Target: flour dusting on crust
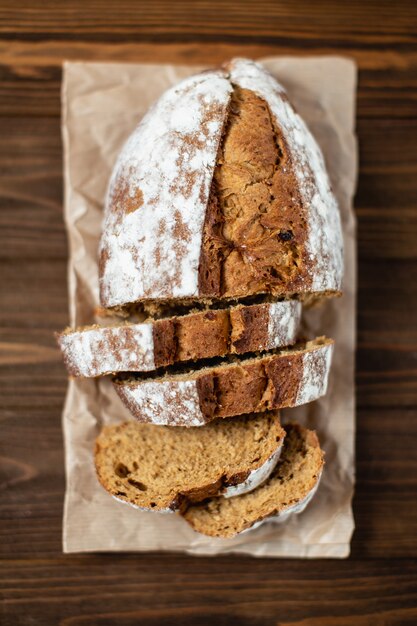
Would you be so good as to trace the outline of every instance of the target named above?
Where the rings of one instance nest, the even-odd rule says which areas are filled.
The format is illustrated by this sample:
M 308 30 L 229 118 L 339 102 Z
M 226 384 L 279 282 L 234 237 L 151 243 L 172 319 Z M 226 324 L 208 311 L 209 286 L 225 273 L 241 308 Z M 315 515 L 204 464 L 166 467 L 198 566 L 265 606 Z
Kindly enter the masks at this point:
M 182 426 L 201 426 L 206 422 L 200 408 L 199 396 L 195 380 L 186 380 L 170 381 L 144 381 L 135 385 L 130 384 L 126 385 L 115 384 L 116 390 L 133 414 L 140 421 L 147 422 L 159 425 Z
M 61 334 L 58 339 L 66 365 L 70 374 L 74 376 L 95 377 L 110 373 L 125 371 L 149 371 L 155 369 L 152 324 L 141 324 L 93 328 Z
M 125 144 L 114 169 L 108 191 L 102 240 L 100 250 L 100 295 L 103 306 L 115 306 L 142 299 L 194 297 L 198 295 L 198 268 L 204 220 L 217 152 L 232 86 L 219 70 L 191 77 L 167 91 L 147 114 Z
M 174 363 L 175 349 L 169 355 L 173 360 L 162 363 L 158 356 L 159 347 L 162 340 L 154 335 L 154 330 L 158 327 L 159 321 L 144 323 L 127 323 L 115 326 L 104 326 L 86 327 L 64 332 L 58 335 L 58 341 L 68 372 L 71 376 L 96 377 L 119 372 L 145 372 L 154 370 L 158 367 Z M 243 331 L 247 333 L 251 328 L 251 314 L 255 317 L 260 310 L 267 321 L 264 332 L 259 333 L 256 337 L 240 348 L 239 353 L 268 350 L 289 345 L 295 343 L 301 315 L 301 304 L 295 300 L 282 302 L 236 307 L 228 310 L 232 327 L 235 312 L 243 314 Z M 193 323 L 202 313 L 190 314 L 173 318 L 187 331 L 187 322 Z M 205 354 L 203 350 L 198 358 L 223 355 L 224 352 Z M 188 359 L 196 361 L 190 352 L 185 358 L 176 357 L 175 361 Z M 227 327 L 221 330 L 225 333 L 225 345 L 227 341 L 226 335 L 228 331 Z M 205 314 L 215 316 L 216 312 L 211 311 Z M 201 331 L 205 323 L 201 320 Z M 180 346 L 182 340 L 177 338 Z M 222 322 L 219 317 L 219 327 Z M 208 351 L 212 346 L 208 345 Z
M 326 394 L 329 374 L 334 346 L 333 344 L 327 344 L 318 349 L 312 350 L 303 354 L 303 375 L 298 390 L 296 400 L 296 405 L 300 405 L 308 403 Z
M 268 350 L 291 344 L 295 342 L 301 317 L 302 307 L 301 303 L 297 301 L 285 301 L 283 302 L 271 303 L 267 305 L 268 309 L 268 341 L 264 348 Z

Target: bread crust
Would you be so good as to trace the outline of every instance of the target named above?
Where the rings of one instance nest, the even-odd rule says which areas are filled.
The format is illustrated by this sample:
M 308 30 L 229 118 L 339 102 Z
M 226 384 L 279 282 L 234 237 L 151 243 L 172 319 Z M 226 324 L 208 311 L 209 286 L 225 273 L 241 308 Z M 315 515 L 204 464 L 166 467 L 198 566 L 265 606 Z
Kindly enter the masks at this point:
M 317 399 L 326 393 L 334 342 L 325 338 L 319 338 L 293 350 L 270 353 L 249 359 L 241 359 L 239 362 L 201 369 L 184 375 L 174 375 L 156 379 L 132 381 L 128 382 L 116 379 L 113 384 L 119 396 L 138 421 L 175 426 L 200 426 L 217 418 L 222 418 L 254 412 L 297 406 Z
M 252 294 L 317 294 L 326 295 L 340 293 L 343 267 L 341 223 L 337 204 L 332 192 L 321 151 L 307 127 L 289 103 L 285 90 L 262 66 L 244 59 L 235 59 L 222 68 L 187 79 L 165 93 L 133 133 L 120 155 L 112 176 L 107 199 L 100 257 L 100 297 L 103 306 L 110 307 L 136 302 L 187 301 L 239 298 Z M 222 184 L 232 180 L 239 167 L 239 182 L 233 194 L 222 194 Z M 228 168 L 229 178 L 220 169 Z M 239 117 L 244 125 L 238 129 Z
M 260 351 L 293 344 L 296 340 L 301 314 L 301 303 L 294 301 L 246 305 L 241 305 L 227 309 L 207 310 L 141 324 L 124 324 L 106 327 L 95 326 L 66 331 L 56 336 L 69 374 L 73 376 L 95 377 L 111 373 L 133 371 L 150 371 L 176 363 L 249 352 Z

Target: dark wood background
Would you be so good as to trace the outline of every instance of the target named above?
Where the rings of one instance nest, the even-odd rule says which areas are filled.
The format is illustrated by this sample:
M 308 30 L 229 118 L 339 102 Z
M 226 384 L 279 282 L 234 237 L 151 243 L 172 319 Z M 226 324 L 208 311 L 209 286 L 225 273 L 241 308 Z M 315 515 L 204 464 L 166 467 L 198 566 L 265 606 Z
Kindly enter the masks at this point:
M 417 2 L 315 1 L 257 2 L 199 0 L 195 2 L 104 0 L 0 0 L 0 200 L 1 204 L 0 415 L 0 622 L 2 626 L 61 624 L 67 626 L 152 624 L 269 626 L 273 625 L 324 626 L 417 624 L 417 64 Z M 357 60 L 359 71 L 357 127 L 360 145 L 360 173 L 356 204 L 358 223 L 359 275 L 357 380 L 357 485 L 354 506 L 357 527 L 348 561 L 257 560 L 245 557 L 199 558 L 168 554 L 66 555 L 61 554 L 61 527 L 64 486 L 63 450 L 60 419 L 67 378 L 51 334 L 67 324 L 66 265 L 67 247 L 62 214 L 62 149 L 60 135 L 60 88 L 62 59 L 196 63 L 217 63 L 237 54 L 256 57 L 272 54 L 333 54 L 347 55 Z

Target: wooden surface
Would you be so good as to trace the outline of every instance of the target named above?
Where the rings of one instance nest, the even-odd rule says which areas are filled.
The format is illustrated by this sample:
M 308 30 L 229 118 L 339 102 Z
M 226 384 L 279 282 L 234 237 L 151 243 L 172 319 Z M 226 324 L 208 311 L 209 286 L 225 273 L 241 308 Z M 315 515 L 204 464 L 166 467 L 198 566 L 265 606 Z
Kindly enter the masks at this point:
M 61 624 L 67 626 L 156 624 L 269 626 L 273 625 L 324 626 L 417 624 L 417 22 L 416 2 L 317 1 L 313 2 L 243 2 L 105 1 L 0 0 L 0 200 L 1 204 L 0 339 L 0 491 L 0 625 L 5 626 Z M 359 271 L 357 386 L 357 487 L 354 504 L 357 528 L 353 539 L 351 559 L 341 561 L 256 560 L 244 557 L 196 558 L 168 554 L 63 556 L 60 550 L 64 476 L 60 418 L 67 378 L 51 334 L 67 324 L 66 270 L 67 248 L 62 213 L 62 149 L 60 135 L 60 84 L 62 59 L 73 59 L 197 63 L 216 63 L 236 54 L 257 57 L 272 54 L 333 54 L 349 55 L 359 63 L 358 130 L 360 146 L 360 174 L 356 205 L 358 221 Z

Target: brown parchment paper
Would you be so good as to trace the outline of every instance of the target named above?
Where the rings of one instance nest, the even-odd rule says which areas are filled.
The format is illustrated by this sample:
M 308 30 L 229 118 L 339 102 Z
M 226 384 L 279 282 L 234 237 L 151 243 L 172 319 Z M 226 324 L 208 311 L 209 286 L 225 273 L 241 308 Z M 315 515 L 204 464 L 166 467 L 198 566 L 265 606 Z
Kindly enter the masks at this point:
M 95 438 L 103 424 L 132 419 L 107 380 L 70 380 L 63 415 L 67 480 L 63 526 L 63 548 L 65 552 L 176 550 L 194 554 L 247 553 L 255 556 L 310 557 L 346 557 L 349 553 L 350 540 L 354 525 L 351 507 L 354 479 L 354 442 L 355 420 L 354 387 L 355 314 L 355 221 L 352 209 L 357 167 L 356 144 L 354 132 L 356 82 L 356 67 L 350 60 L 336 57 L 294 58 L 279 57 L 261 61 L 287 89 L 291 100 L 308 124 L 323 150 L 342 215 L 345 243 L 345 273 L 344 296 L 304 313 L 304 327 L 311 335 L 326 334 L 337 340 L 329 389 L 326 397 L 312 404 L 283 412 L 284 419 L 295 419 L 316 429 L 326 453 L 326 466 L 317 495 L 305 512 L 284 523 L 270 521 L 257 529 L 229 540 L 209 538 L 195 533 L 179 516 L 142 513 L 111 498 L 99 485 L 95 477 L 92 452 Z M 70 250 L 68 274 L 71 326 L 93 322 L 92 311 L 98 303 L 97 251 L 101 227 L 103 200 L 111 170 L 121 146 L 153 101 L 169 86 L 202 68 L 169 65 L 69 63 L 64 64 L 62 91 L 65 192 L 65 214 Z

